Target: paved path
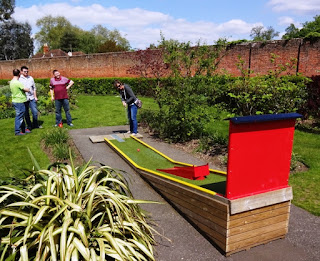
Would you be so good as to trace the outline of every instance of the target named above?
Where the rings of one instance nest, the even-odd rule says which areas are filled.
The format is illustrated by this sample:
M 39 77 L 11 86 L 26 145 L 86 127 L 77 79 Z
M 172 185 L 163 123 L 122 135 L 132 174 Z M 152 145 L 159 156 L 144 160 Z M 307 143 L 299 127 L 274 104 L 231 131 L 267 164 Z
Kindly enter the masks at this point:
M 223 255 L 192 226 L 167 203 L 143 180 L 125 162 L 104 143 L 92 144 L 88 136 L 109 134 L 117 131 L 126 130 L 128 126 L 114 126 L 112 127 L 107 127 L 71 130 L 70 133 L 78 149 L 87 162 L 90 158 L 97 164 L 101 163 L 114 168 L 125 170 L 131 178 L 130 186 L 135 198 L 159 201 L 164 202 L 164 204 L 153 204 L 143 205 L 143 208 L 151 213 L 153 219 L 157 222 L 158 226 L 157 230 L 166 237 L 170 239 L 169 241 L 163 237 L 156 236 L 158 244 L 155 248 L 157 261 L 212 261 L 217 260 L 242 261 L 320 261 L 320 218 L 312 215 L 305 211 L 292 205 L 289 228 L 289 232 L 285 239 L 277 240 L 270 243 L 252 248 L 248 251 L 244 251 L 234 254 L 229 257 Z M 139 130 L 144 136 L 143 140 L 152 146 L 176 160 L 196 164 L 206 164 L 188 154 L 176 149 L 169 144 L 156 142 L 139 128 Z

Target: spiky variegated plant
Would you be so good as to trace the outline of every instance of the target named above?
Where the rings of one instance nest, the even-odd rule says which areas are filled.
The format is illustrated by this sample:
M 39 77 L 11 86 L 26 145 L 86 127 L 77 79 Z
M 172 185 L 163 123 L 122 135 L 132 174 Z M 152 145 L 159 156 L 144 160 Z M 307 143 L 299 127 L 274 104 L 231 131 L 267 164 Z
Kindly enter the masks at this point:
M 154 260 L 152 246 L 153 242 L 152 229 L 147 223 L 146 218 L 138 205 L 147 201 L 134 200 L 128 188 L 127 183 L 120 173 L 108 167 L 97 167 L 88 164 L 81 168 L 75 168 L 73 164 L 59 167 L 54 170 L 39 170 L 34 173 L 29 180 L 33 185 L 28 187 L 0 186 L 0 234 L 1 238 L 0 255 L 0 260 L 94 260 Z

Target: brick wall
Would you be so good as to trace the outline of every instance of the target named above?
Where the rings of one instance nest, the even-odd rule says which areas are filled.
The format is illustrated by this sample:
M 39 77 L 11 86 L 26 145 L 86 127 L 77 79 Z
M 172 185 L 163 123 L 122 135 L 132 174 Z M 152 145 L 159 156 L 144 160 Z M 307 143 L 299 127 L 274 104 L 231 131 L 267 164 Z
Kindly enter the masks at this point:
M 270 63 L 271 52 L 279 56 L 276 60 L 276 64 L 284 64 L 290 61 L 291 57 L 297 59 L 297 69 L 293 69 L 289 72 L 294 75 L 297 70 L 307 76 L 313 76 L 320 75 L 320 40 L 314 42 L 306 41 L 299 39 L 286 40 L 270 41 L 264 43 L 259 42 L 255 43 L 246 43 L 230 46 L 219 64 L 219 72 L 226 72 L 238 76 L 240 72 L 237 67 L 238 58 L 239 54 L 245 62 L 247 67 L 254 71 L 254 74 L 266 74 L 270 69 L 274 69 L 274 64 Z M 18 60 L 12 61 L 0 61 L 0 79 L 11 79 L 13 68 L 20 68 L 23 64 L 29 67 L 30 74 L 35 78 L 47 78 L 52 77 L 52 70 L 57 69 L 66 77 L 82 78 L 85 77 L 131 77 L 136 76 L 127 73 L 128 68 L 133 65 L 133 57 L 137 54 L 134 52 L 121 52 L 117 53 L 94 54 L 79 56 L 43 58 Z

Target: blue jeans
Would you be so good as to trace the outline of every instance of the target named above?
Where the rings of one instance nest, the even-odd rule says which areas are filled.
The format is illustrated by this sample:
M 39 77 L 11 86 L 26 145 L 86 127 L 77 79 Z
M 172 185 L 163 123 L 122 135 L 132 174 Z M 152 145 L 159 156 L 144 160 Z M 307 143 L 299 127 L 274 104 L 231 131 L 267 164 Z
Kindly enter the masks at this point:
M 55 108 L 56 116 L 56 124 L 58 125 L 62 122 L 61 109 L 63 106 L 66 116 L 67 123 L 69 126 L 72 122 L 72 119 L 70 114 L 69 103 L 68 99 L 57 99 L 59 100 L 55 100 L 55 104 L 56 110 Z
M 130 132 L 133 133 L 137 133 L 138 124 L 137 119 L 137 111 L 138 109 L 136 105 L 134 104 L 128 106 L 128 117 L 130 124 Z
M 25 116 L 26 124 L 28 129 L 38 128 L 39 127 L 38 122 L 38 115 L 37 104 L 35 100 L 35 99 L 31 100 L 30 100 L 26 102 L 25 103 L 25 107 L 26 111 L 25 112 Z M 29 111 L 29 107 L 31 110 L 32 115 L 33 123 L 31 123 Z
M 15 119 L 15 134 L 17 134 L 21 132 L 25 132 L 25 124 L 24 120 L 25 112 L 25 104 L 23 103 L 12 103 L 14 108 L 15 108 L 15 114 L 16 112 Z

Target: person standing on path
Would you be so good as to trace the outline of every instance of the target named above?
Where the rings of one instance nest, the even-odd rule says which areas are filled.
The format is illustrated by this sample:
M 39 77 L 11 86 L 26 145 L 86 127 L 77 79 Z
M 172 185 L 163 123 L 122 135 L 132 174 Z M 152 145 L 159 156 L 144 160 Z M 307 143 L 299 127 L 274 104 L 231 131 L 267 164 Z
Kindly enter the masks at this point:
M 38 121 L 38 116 L 37 101 L 38 101 L 35 83 L 33 77 L 28 74 L 28 67 L 22 65 L 21 70 L 21 74 L 19 80 L 24 86 L 25 87 L 30 89 L 30 91 L 26 92 L 27 100 L 25 103 L 25 118 L 27 126 L 27 129 L 32 130 L 30 129 L 38 128 L 42 128 L 42 126 L 39 126 Z M 30 119 L 29 108 L 31 109 L 32 117 L 32 123 Z
M 121 97 L 122 103 L 125 108 L 127 108 L 128 117 L 130 124 L 130 131 L 127 132 L 133 134 L 131 135 L 136 135 L 138 132 L 137 128 L 138 128 L 137 116 L 137 112 L 138 108 L 135 102 L 137 99 L 130 86 L 126 84 L 124 84 L 118 80 L 115 80 L 114 83 L 115 88 L 118 90 Z
M 27 100 L 26 92 L 30 92 L 30 89 L 25 87 L 19 80 L 20 74 L 20 70 L 14 68 L 13 73 L 13 77 L 11 81 L 10 82 L 10 88 L 12 96 L 12 104 L 15 109 L 15 135 L 19 136 L 21 135 L 25 135 L 25 133 L 30 133 L 29 129 L 25 129 L 25 124 L 24 120 L 25 112 L 25 103 Z
M 62 122 L 61 109 L 63 106 L 66 116 L 67 124 L 72 127 L 73 127 L 72 120 L 70 112 L 69 99 L 67 91 L 74 83 L 73 81 L 65 77 L 61 76 L 59 71 L 57 70 L 53 70 L 53 78 L 51 78 L 50 83 L 50 88 L 51 100 L 55 102 L 56 122 L 55 126 L 59 126 Z

